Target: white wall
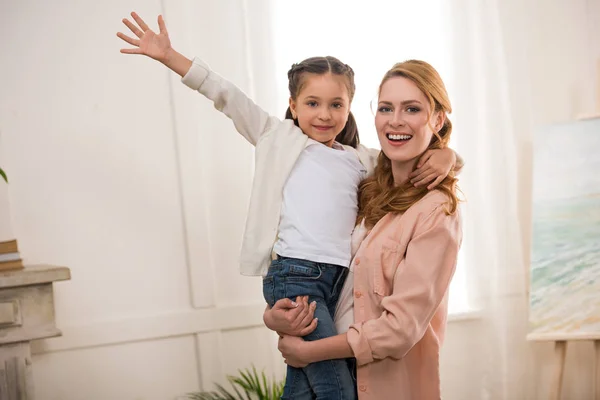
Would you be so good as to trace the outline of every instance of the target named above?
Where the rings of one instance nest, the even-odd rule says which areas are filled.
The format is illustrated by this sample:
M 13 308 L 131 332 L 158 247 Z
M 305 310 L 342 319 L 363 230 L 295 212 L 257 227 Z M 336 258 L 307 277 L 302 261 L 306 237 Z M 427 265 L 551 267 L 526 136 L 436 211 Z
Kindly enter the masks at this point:
M 9 189 L 13 229 L 27 263 L 47 262 L 71 267 L 73 280 L 56 284 L 57 320 L 65 336 L 35 343 L 34 372 L 40 400 L 168 399 L 203 386 L 251 363 L 280 374 L 282 370 L 273 336 L 261 327 L 262 299 L 259 280 L 238 275 L 237 256 L 247 204 L 252 166 L 252 148 L 237 137 L 230 123 L 197 95 L 183 87 L 172 73 L 151 60 L 118 54 L 121 44 L 114 32 L 124 29 L 119 20 L 134 9 L 155 26 L 155 15 L 164 12 L 173 43 L 187 55 L 197 54 L 254 96 L 268 111 L 279 112 L 272 93 L 254 89 L 273 77 L 268 35 L 267 0 L 171 1 L 62 1 L 4 0 L 0 3 L 0 123 L 2 165 L 12 177 Z M 521 175 L 523 237 L 529 247 L 530 127 L 567 119 L 591 107 L 593 71 L 586 63 L 600 57 L 599 27 L 600 8 L 593 0 L 561 1 L 512 1 L 501 2 L 502 23 L 516 27 L 505 31 L 510 57 L 511 97 L 516 105 L 524 88 L 533 100 L 516 113 L 515 123 L 524 127 L 519 163 Z M 525 343 L 527 319 L 517 318 L 495 332 L 480 319 L 450 322 L 442 362 L 444 399 L 544 399 L 551 374 L 551 345 Z M 563 398 L 586 399 L 591 392 L 589 344 L 581 343 L 569 350 Z M 501 298 L 516 315 L 523 315 L 528 302 L 520 289 Z M 494 360 L 480 357 L 490 335 L 503 337 L 502 356 Z M 506 376 L 488 374 L 495 369 L 509 372 Z M 266 46 L 249 46 L 258 41 Z
M 237 259 L 248 201 L 253 164 L 253 147 L 238 138 L 231 123 L 196 93 L 186 89 L 175 75 L 150 59 L 119 54 L 124 44 L 114 35 L 125 28 L 120 21 L 135 9 L 155 27 L 157 14 L 164 13 L 174 45 L 187 55 L 199 54 L 248 92 L 269 73 L 268 68 L 256 70 L 246 42 L 257 41 L 269 31 L 245 13 L 243 0 L 205 1 L 68 1 L 51 2 L 8 0 L 0 2 L 0 54 L 0 130 L 2 134 L 2 165 L 10 175 L 9 194 L 13 229 L 26 263 L 51 263 L 71 267 L 72 281 L 55 284 L 57 322 L 65 336 L 34 344 L 34 374 L 40 400 L 168 399 L 205 386 L 252 363 L 271 372 L 282 372 L 274 336 L 262 326 L 262 297 L 260 279 L 239 276 Z M 257 99 L 268 109 L 269 93 L 258 93 Z M 252 13 L 262 13 L 264 6 L 256 1 Z M 254 57 L 268 57 L 256 51 Z

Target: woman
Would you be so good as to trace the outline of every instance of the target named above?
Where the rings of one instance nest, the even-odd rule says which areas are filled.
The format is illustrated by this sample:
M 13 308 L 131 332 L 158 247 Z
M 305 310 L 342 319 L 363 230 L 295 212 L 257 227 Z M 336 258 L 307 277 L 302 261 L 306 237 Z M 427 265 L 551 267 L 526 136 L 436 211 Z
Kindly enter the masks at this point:
M 360 185 L 358 225 L 353 235 L 357 250 L 351 266 L 352 270 L 338 304 L 338 328 L 341 333 L 336 336 L 309 342 L 287 334 L 310 331 L 315 324 L 310 311 L 306 304 L 288 310 L 284 301 L 265 313 L 265 324 L 280 333 L 279 348 L 288 364 L 298 367 L 321 360 L 356 357 L 357 366 L 357 384 L 359 399 L 440 399 L 439 354 L 446 326 L 448 290 L 455 268 L 462 236 L 455 177 L 451 173 L 432 191 L 411 186 L 410 179 L 419 159 L 427 150 L 447 147 L 453 129 L 447 114 L 451 112 L 450 102 L 443 82 L 435 69 L 423 61 L 410 60 L 396 65 L 386 73 L 380 86 L 375 123 L 382 149 L 374 175 Z M 353 323 L 345 331 L 343 323 L 353 312 Z

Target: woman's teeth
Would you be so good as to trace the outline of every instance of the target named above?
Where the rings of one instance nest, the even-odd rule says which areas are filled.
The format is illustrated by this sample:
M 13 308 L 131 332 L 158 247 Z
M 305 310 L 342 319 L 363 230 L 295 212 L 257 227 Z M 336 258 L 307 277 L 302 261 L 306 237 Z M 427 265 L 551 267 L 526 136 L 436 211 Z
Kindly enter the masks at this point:
M 389 134 L 387 135 L 388 139 L 393 140 L 400 141 L 412 139 L 410 138 L 413 136 L 409 135 L 403 135 L 393 134 Z

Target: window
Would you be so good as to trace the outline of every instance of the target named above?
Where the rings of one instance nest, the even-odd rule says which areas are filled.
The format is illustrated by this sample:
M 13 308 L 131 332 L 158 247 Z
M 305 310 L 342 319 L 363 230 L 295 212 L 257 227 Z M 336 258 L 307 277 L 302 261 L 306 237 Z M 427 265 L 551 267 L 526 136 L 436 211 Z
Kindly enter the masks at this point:
M 375 132 L 373 112 L 371 106 L 375 104 L 378 86 L 383 75 L 394 63 L 408 59 L 422 59 L 432 64 L 442 76 L 450 93 L 452 93 L 451 71 L 452 65 L 446 25 L 443 0 L 406 1 L 400 0 L 382 0 L 375 2 L 329 0 L 304 0 L 303 2 L 273 1 L 273 32 L 276 39 L 274 45 L 279 102 L 283 106 L 278 115 L 282 115 L 287 107 L 289 95 L 287 91 L 287 72 L 291 65 L 306 58 L 319 55 L 333 55 L 349 65 L 355 70 L 356 93 L 351 107 L 358 124 L 362 143 L 370 147 L 379 148 L 379 143 Z M 450 313 L 456 313 L 468 310 L 467 276 L 461 256 L 450 292 Z

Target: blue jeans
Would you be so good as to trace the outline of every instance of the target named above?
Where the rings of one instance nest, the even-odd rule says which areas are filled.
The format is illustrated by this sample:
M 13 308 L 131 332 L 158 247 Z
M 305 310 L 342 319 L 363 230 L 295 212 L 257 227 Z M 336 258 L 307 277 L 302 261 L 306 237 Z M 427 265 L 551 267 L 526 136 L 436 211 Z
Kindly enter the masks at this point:
M 263 278 L 263 292 L 266 302 L 272 307 L 277 300 L 284 298 L 289 298 L 295 300 L 297 296 L 309 295 L 309 302 L 316 301 L 317 305 L 314 316 L 318 318 L 317 328 L 303 339 L 310 341 L 337 335 L 333 319 L 337 301 L 348 272 L 346 267 L 278 256 L 277 260 L 273 260 L 266 277 Z M 282 399 L 314 399 L 341 400 L 356 399 L 356 384 L 352 377 L 350 366 L 347 359 L 337 359 L 313 363 L 303 368 L 295 368 L 288 366 L 284 391 Z

